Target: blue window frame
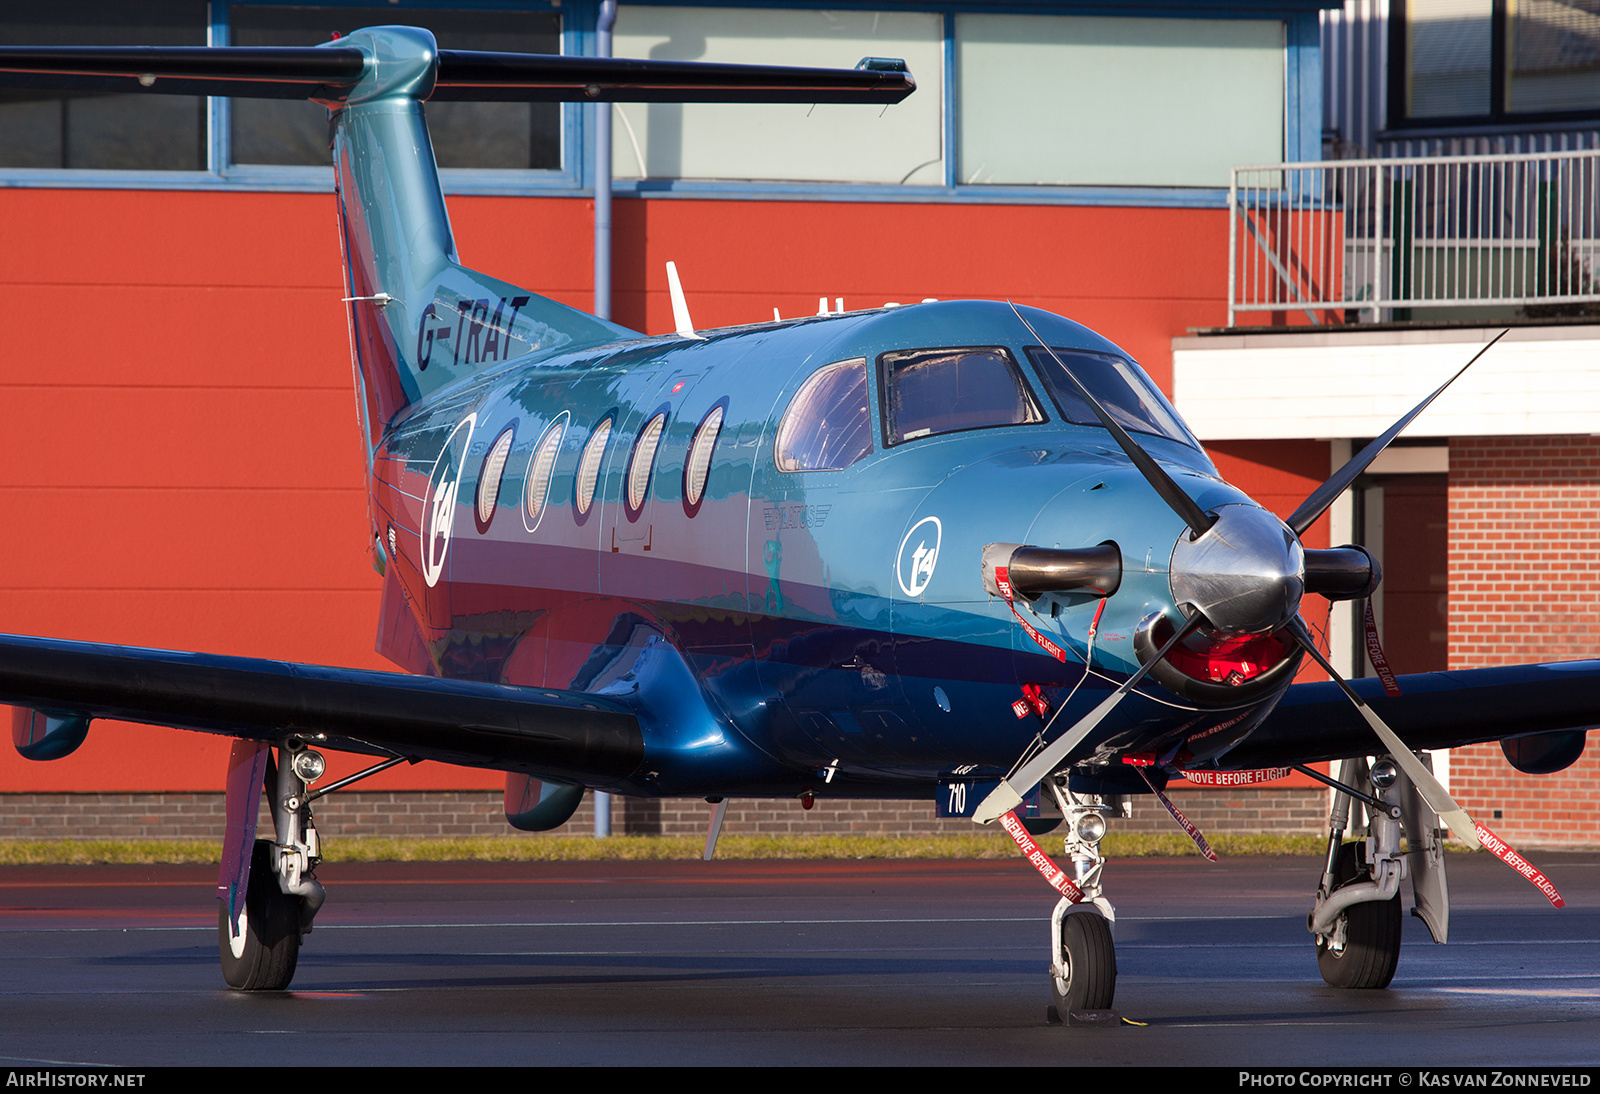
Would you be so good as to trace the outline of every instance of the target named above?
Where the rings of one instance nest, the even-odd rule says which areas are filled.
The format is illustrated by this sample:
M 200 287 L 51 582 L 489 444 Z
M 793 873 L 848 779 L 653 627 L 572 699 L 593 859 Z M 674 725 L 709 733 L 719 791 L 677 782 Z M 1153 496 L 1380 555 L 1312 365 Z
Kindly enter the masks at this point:
M 1127 18 L 1249 20 L 1276 22 L 1283 27 L 1283 159 L 1316 159 L 1320 153 L 1320 66 L 1317 12 L 1334 0 L 1165 0 L 1162 7 L 1130 9 L 1102 0 L 1096 4 L 1071 0 L 960 0 L 624 0 L 624 8 L 674 7 L 909 12 L 935 15 L 943 24 L 942 72 L 924 86 L 942 86 L 939 137 L 943 178 L 935 181 L 919 176 L 915 185 L 895 182 L 802 182 L 672 178 L 616 179 L 612 188 L 619 194 L 646 197 L 792 198 L 849 201 L 1096 204 L 1218 207 L 1227 203 L 1224 185 L 999 184 L 963 181 L 958 26 L 963 16 L 1056 16 L 1103 20 Z M 232 103 L 222 97 L 202 101 L 203 170 L 86 170 L 51 168 L 0 168 L 0 185 L 162 189 L 331 190 L 331 168 L 234 163 L 230 151 Z M 247 13 L 273 7 L 318 7 L 330 10 L 382 8 L 392 22 L 403 22 L 408 14 L 477 12 L 540 13 L 559 20 L 562 53 L 593 54 L 597 0 L 264 0 L 210 0 L 205 40 L 220 45 L 232 40 L 234 26 L 252 23 Z M 442 169 L 447 193 L 579 195 L 592 190 L 592 106 L 573 104 L 559 108 L 559 161 L 547 169 Z

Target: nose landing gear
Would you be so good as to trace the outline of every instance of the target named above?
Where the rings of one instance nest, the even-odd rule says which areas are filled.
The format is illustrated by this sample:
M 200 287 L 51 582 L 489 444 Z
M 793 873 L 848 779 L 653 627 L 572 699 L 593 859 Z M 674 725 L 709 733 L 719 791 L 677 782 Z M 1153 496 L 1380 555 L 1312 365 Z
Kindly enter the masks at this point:
M 1126 798 L 1073 793 L 1061 777 L 1045 780 L 1062 810 L 1066 862 L 1061 865 L 1084 895 L 1082 901 L 1075 903 L 1063 897 L 1051 916 L 1051 963 L 1049 972 L 1052 1000 L 1046 1015 L 1051 1024 L 1090 1025 L 1117 1020 L 1113 1007 L 1117 974 L 1113 934 L 1115 909 L 1102 891 L 1101 874 L 1105 862 L 1098 845 L 1106 830 L 1107 812 L 1126 815 Z

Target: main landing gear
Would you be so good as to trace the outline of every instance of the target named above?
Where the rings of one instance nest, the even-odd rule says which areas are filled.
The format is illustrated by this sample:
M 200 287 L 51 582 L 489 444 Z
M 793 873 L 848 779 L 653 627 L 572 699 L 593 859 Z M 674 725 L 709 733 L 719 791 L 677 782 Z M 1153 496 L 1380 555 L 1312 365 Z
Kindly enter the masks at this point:
M 1085 896 L 1078 904 L 1062 898 L 1051 917 L 1051 963 L 1049 971 L 1052 1002 L 1046 1013 L 1049 1022 L 1083 1026 L 1116 1019 L 1112 1011 L 1117 973 L 1113 934 L 1115 908 L 1102 892 L 1101 873 L 1105 862 L 1098 845 L 1106 830 L 1108 813 L 1126 817 L 1131 811 L 1130 797 L 1077 794 L 1069 790 L 1065 777 L 1052 777 L 1045 781 L 1064 814 L 1065 860 L 1061 865 Z
M 1308 925 L 1315 941 L 1319 970 L 1328 986 L 1351 989 L 1381 989 L 1389 985 L 1397 968 L 1401 941 L 1400 880 L 1411 877 L 1415 905 L 1413 913 L 1423 920 L 1437 943 L 1447 940 L 1448 898 L 1438 817 L 1424 804 L 1411 782 L 1389 757 L 1381 757 L 1369 767 L 1365 758 L 1342 761 L 1330 821 L 1330 833 L 1325 869 Z M 1354 807 L 1366 813 L 1366 839 L 1354 842 L 1343 841 Z M 1401 851 L 1401 834 L 1408 836 L 1408 851 Z
M 312 875 L 320 857 L 320 844 L 309 806 L 308 783 L 321 776 L 325 765 L 321 755 L 296 738 L 279 747 L 276 764 L 266 756 L 264 782 L 275 828 L 275 840 L 255 839 L 250 848 L 243 900 L 230 899 L 225 886 L 219 888 L 219 954 L 225 982 L 233 989 L 248 991 L 285 990 L 295 973 L 301 938 L 311 931 L 312 920 L 326 898 L 323 887 Z M 239 807 L 250 811 L 239 828 L 230 827 L 230 832 L 242 831 L 247 839 L 253 836 L 257 796 L 248 793 Z

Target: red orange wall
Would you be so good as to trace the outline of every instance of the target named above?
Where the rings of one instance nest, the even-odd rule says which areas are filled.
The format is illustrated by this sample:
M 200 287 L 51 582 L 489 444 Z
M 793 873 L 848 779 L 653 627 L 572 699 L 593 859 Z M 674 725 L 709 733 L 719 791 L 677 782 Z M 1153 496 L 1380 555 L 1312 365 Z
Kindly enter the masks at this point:
M 0 579 L 0 628 L 4 631 L 386 669 L 372 649 L 379 586 L 368 559 L 361 461 L 345 329 L 339 250 L 331 195 L 14 189 L 0 191 L 7 329 L 0 357 L 0 410 L 7 427 L 0 445 L 0 498 L 8 517 Z M 659 199 L 616 203 L 616 320 L 654 333 L 672 328 L 663 263 L 677 261 L 697 325 L 708 327 L 815 313 L 818 296 L 843 297 L 847 308 L 938 298 L 1010 298 L 1073 316 L 1121 344 L 1170 390 L 1172 336 L 1225 320 L 1226 222 L 1223 210 Z M 590 305 L 592 204 L 581 199 L 458 197 L 449 203 L 462 261 L 577 306 Z M 52 764 L 29 763 L 0 746 L 0 790 L 208 790 L 220 788 L 228 742 L 202 735 L 97 722 L 80 753 Z M 1301 498 L 1325 473 L 1326 445 L 1276 455 L 1268 448 L 1228 447 L 1218 458 L 1238 486 Z M 499 775 L 422 764 L 378 777 L 370 789 L 498 787 Z

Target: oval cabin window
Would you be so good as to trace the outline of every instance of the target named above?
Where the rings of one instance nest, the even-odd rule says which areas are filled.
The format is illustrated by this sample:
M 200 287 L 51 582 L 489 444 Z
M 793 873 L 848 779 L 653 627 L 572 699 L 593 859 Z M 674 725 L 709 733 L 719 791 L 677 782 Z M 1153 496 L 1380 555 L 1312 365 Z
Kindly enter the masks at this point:
M 525 488 L 525 500 L 526 518 L 530 532 L 537 526 L 546 504 L 555 465 L 565 431 L 566 421 L 564 416 L 548 426 L 536 447 L 531 460 Z
M 724 408 L 719 405 L 710 411 L 697 429 L 692 440 L 685 466 L 684 496 L 686 504 L 691 507 L 698 506 L 704 495 L 716 442 L 723 422 Z
M 613 418 L 607 417 L 596 426 L 594 434 L 587 443 L 581 457 L 577 479 L 575 500 L 579 514 L 586 515 L 592 504 L 598 481 L 601 463 L 613 424 Z
M 666 421 L 666 413 L 657 413 L 647 424 L 641 432 L 636 443 L 628 478 L 627 498 L 629 509 L 637 513 L 642 507 L 647 495 L 654 460 Z
M 507 427 L 496 439 L 485 458 L 480 474 L 477 493 L 476 517 L 480 532 L 486 531 L 494 515 L 505 467 L 512 445 L 515 427 Z

